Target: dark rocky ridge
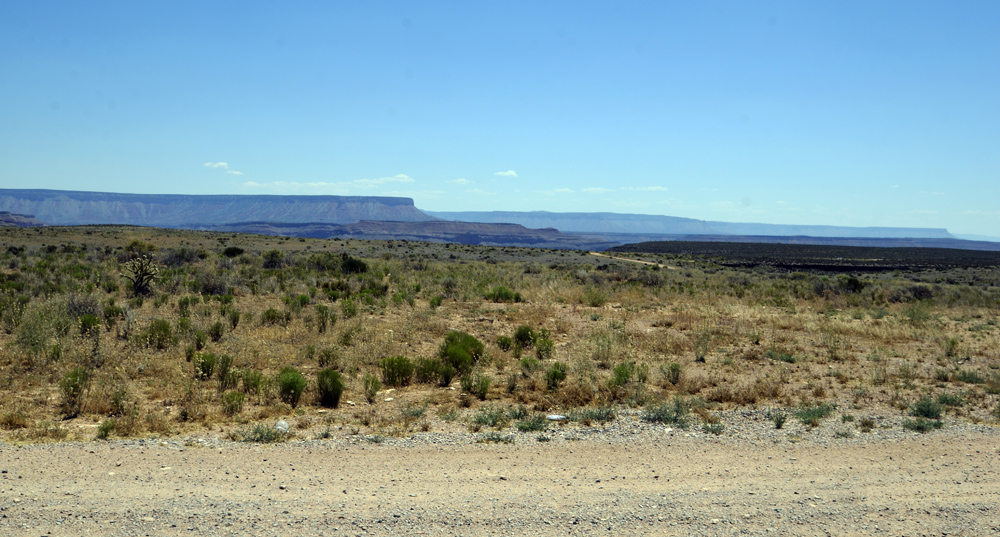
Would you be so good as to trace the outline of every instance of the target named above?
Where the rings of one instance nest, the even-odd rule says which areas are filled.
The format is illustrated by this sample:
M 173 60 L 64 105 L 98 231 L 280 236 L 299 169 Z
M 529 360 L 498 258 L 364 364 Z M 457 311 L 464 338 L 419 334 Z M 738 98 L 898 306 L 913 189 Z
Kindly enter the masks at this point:
M 5 211 L 0 211 L 0 226 L 11 227 L 37 227 L 46 225 L 45 223 L 35 218 L 34 215 L 26 214 L 16 214 Z
M 366 220 L 422 221 L 436 220 L 414 207 L 412 199 L 397 197 L 340 196 L 219 195 L 130 194 L 48 190 L 24 190 L 0 189 L 0 211 L 34 214 L 38 219 L 52 225 L 118 224 L 167 227 L 185 227 L 198 224 L 208 225 L 250 221 L 269 221 L 299 223 L 311 222 L 345 224 Z
M 860 227 L 716 222 L 669 216 L 598 212 L 594 213 L 560 213 L 541 211 L 524 212 L 508 211 L 480 212 L 445 212 L 425 211 L 429 215 L 452 221 L 499 222 L 517 223 L 530 228 L 552 227 L 567 232 L 612 233 L 676 235 L 732 235 L 755 236 L 797 236 L 859 238 L 954 238 L 947 230 L 931 228 Z
M 363 221 L 347 224 L 252 222 L 206 226 L 192 226 L 193 229 L 260 234 L 267 235 L 315 238 L 344 238 L 374 240 L 404 240 L 491 246 L 515 246 L 558 249 L 601 250 L 621 244 L 603 239 L 565 234 L 553 229 L 530 229 L 517 224 L 494 224 L 436 221 L 418 222 Z
M 589 238 L 596 241 L 618 242 L 624 245 L 642 243 L 652 243 L 667 241 L 708 243 L 716 242 L 829 246 L 847 246 L 889 248 L 935 248 L 989 251 L 1000 251 L 1000 242 L 978 241 L 950 238 L 884 238 L 848 237 L 779 236 L 705 235 L 667 235 L 645 234 L 603 233 L 586 233 L 570 232 L 566 234 Z

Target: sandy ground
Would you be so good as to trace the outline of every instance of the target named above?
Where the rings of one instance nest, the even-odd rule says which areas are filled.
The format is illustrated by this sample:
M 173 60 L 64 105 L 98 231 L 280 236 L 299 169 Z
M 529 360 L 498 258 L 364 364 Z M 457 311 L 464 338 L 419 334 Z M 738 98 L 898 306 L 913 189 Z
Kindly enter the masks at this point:
M 0 535 L 720 535 L 995 535 L 1000 533 L 1000 461 L 997 433 L 930 434 L 884 443 L 780 444 L 711 439 L 672 438 L 633 445 L 603 442 L 598 438 L 572 442 L 395 446 L 336 440 L 311 440 L 272 445 L 222 443 L 214 447 L 194 447 L 178 442 L 140 441 L 97 442 L 23 446 L 0 445 Z

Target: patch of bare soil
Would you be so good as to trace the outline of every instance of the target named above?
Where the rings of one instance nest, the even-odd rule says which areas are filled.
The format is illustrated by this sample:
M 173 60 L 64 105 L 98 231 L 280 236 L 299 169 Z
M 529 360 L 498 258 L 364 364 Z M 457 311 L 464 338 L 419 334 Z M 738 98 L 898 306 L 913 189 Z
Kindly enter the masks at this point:
M 660 441 L 613 442 L 599 435 L 575 441 L 520 439 L 515 445 L 438 441 L 407 446 L 368 443 L 357 437 L 294 441 L 274 446 L 220 442 L 208 445 L 191 442 L 144 440 L 17 446 L 0 444 L 0 534 L 7 535 L 806 535 L 995 535 L 1000 529 L 1000 462 L 995 431 L 946 431 L 879 442 L 864 441 L 776 443 L 697 435 L 664 435 Z

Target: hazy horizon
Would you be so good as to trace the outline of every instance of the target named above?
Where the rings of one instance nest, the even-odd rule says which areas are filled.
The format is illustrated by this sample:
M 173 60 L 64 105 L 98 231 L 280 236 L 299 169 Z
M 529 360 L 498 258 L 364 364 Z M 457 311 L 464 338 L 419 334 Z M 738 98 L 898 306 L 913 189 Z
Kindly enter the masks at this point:
M 1000 108 L 996 88 L 1000 87 L 1000 5 L 984 1 L 945 5 L 927 2 L 835 3 L 776 2 L 703 4 L 644 2 L 615 5 L 596 3 L 411 4 L 398 2 L 205 5 L 187 2 L 154 5 L 114 2 L 97 4 L 8 3 L 0 7 L 0 94 L 5 104 L 0 123 L 0 188 L 183 194 L 317 194 L 410 197 L 421 210 L 595 212 L 665 215 L 713 221 L 803 225 L 946 228 L 953 234 L 995 237 L 1000 226 Z

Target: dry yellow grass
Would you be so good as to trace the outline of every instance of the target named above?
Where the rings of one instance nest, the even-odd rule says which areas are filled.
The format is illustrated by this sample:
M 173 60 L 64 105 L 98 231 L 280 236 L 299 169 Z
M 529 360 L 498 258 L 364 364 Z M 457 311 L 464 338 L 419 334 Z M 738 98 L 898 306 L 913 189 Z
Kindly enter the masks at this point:
M 26 347 L 24 326 L 8 325 L 0 334 L 1 421 L 9 438 L 30 439 L 88 437 L 92 425 L 110 417 L 120 421 L 115 434 L 174 434 L 200 427 L 234 426 L 249 421 L 296 415 L 311 427 L 340 422 L 383 434 L 407 434 L 428 422 L 399 414 L 406 405 L 430 405 L 429 415 L 469 406 L 526 404 L 542 410 L 610 403 L 636 405 L 681 395 L 699 397 L 717 409 L 754 405 L 789 406 L 821 400 L 859 409 L 902 408 L 923 395 L 960 394 L 966 404 L 952 412 L 963 419 L 990 421 L 1000 389 L 1000 335 L 997 306 L 896 303 L 828 293 L 808 296 L 796 286 L 779 292 L 768 287 L 783 276 L 717 268 L 701 261 L 671 260 L 679 269 L 654 272 L 647 266 L 582 256 L 524 251 L 521 256 L 549 255 L 550 261 L 515 261 L 493 264 L 476 261 L 475 247 L 463 247 L 464 256 L 449 262 L 442 246 L 409 244 L 386 250 L 381 242 L 305 240 L 131 228 L 4 230 L 2 247 L 25 245 L 30 255 L 5 257 L 2 272 L 6 280 L 26 283 L 21 291 L 8 287 L 5 297 L 29 296 L 24 320 L 37 308 L 65 308 L 68 295 L 91 295 L 101 307 L 112 301 L 128 308 L 134 322 L 131 337 L 120 338 L 126 319 L 86 337 L 75 324 L 62 332 L 42 326 L 37 347 Z M 487 351 L 472 374 L 492 379 L 486 403 L 431 384 L 411 383 L 365 404 L 363 377 L 380 374 L 379 363 L 385 357 L 433 358 L 448 330 L 466 331 L 484 342 Z M 152 242 L 161 252 L 182 248 L 202 250 L 206 255 L 172 272 L 177 290 L 164 294 L 165 284 L 140 303 L 130 300 L 121 281 L 110 291 L 103 286 L 117 278 L 115 254 L 133 241 Z M 219 322 L 226 324 L 220 341 L 207 341 L 204 352 L 232 356 L 234 369 L 260 372 L 264 380 L 259 391 L 248 393 L 242 412 L 229 416 L 222 411 L 218 380 L 197 380 L 191 356 L 196 334 Z M 523 325 L 549 332 L 554 348 L 533 371 L 521 366 L 536 350 L 502 351 L 495 341 Z M 321 355 L 344 374 L 346 387 L 341 408 L 319 414 L 315 382 Z M 92 371 L 79 416 L 60 428 L 63 375 L 77 365 Z M 302 262 L 316 252 L 348 253 L 369 263 L 369 275 L 343 275 L 302 268 Z M 199 274 L 215 271 L 234 282 L 231 306 L 244 315 L 235 329 L 230 329 L 224 304 L 192 288 Z M 271 378 L 288 365 L 297 368 L 311 383 L 296 408 L 280 402 Z M 166 320 L 176 332 L 185 321 L 191 326 L 163 349 L 143 345 L 134 337 L 156 319 Z M 328 300 L 320 285 L 342 279 L 352 288 L 358 315 L 347 319 L 339 301 Z M 261 270 L 260 253 L 277 248 L 299 262 L 282 270 Z M 501 284 L 522 294 L 523 302 L 492 303 L 483 294 Z M 550 390 L 544 372 L 558 361 L 568 365 L 568 379 Z M 631 363 L 644 374 L 613 386 L 616 365 Z M 77 263 L 93 265 L 89 279 L 74 280 L 59 268 Z M 320 333 L 315 305 L 326 305 L 338 318 Z M 368 277 L 389 286 L 384 296 L 368 297 L 361 291 Z M 291 315 L 288 324 L 269 324 L 261 315 L 270 308 Z M 244 247 L 248 255 L 235 261 L 219 255 L 224 246 Z M 184 321 L 177 301 L 187 296 L 199 298 Z M 910 284 L 904 276 L 875 282 L 881 290 Z M 47 281 L 63 290 L 47 295 L 29 293 Z M 306 295 L 307 305 L 293 308 L 285 298 Z M 680 367 L 676 385 L 668 379 L 670 363 Z M 614 270 L 597 271 L 595 265 L 614 262 Z M 947 296 L 950 288 L 939 283 L 938 296 Z M 64 253 L 64 244 L 88 247 Z M 438 308 L 429 304 L 436 297 L 445 297 Z

